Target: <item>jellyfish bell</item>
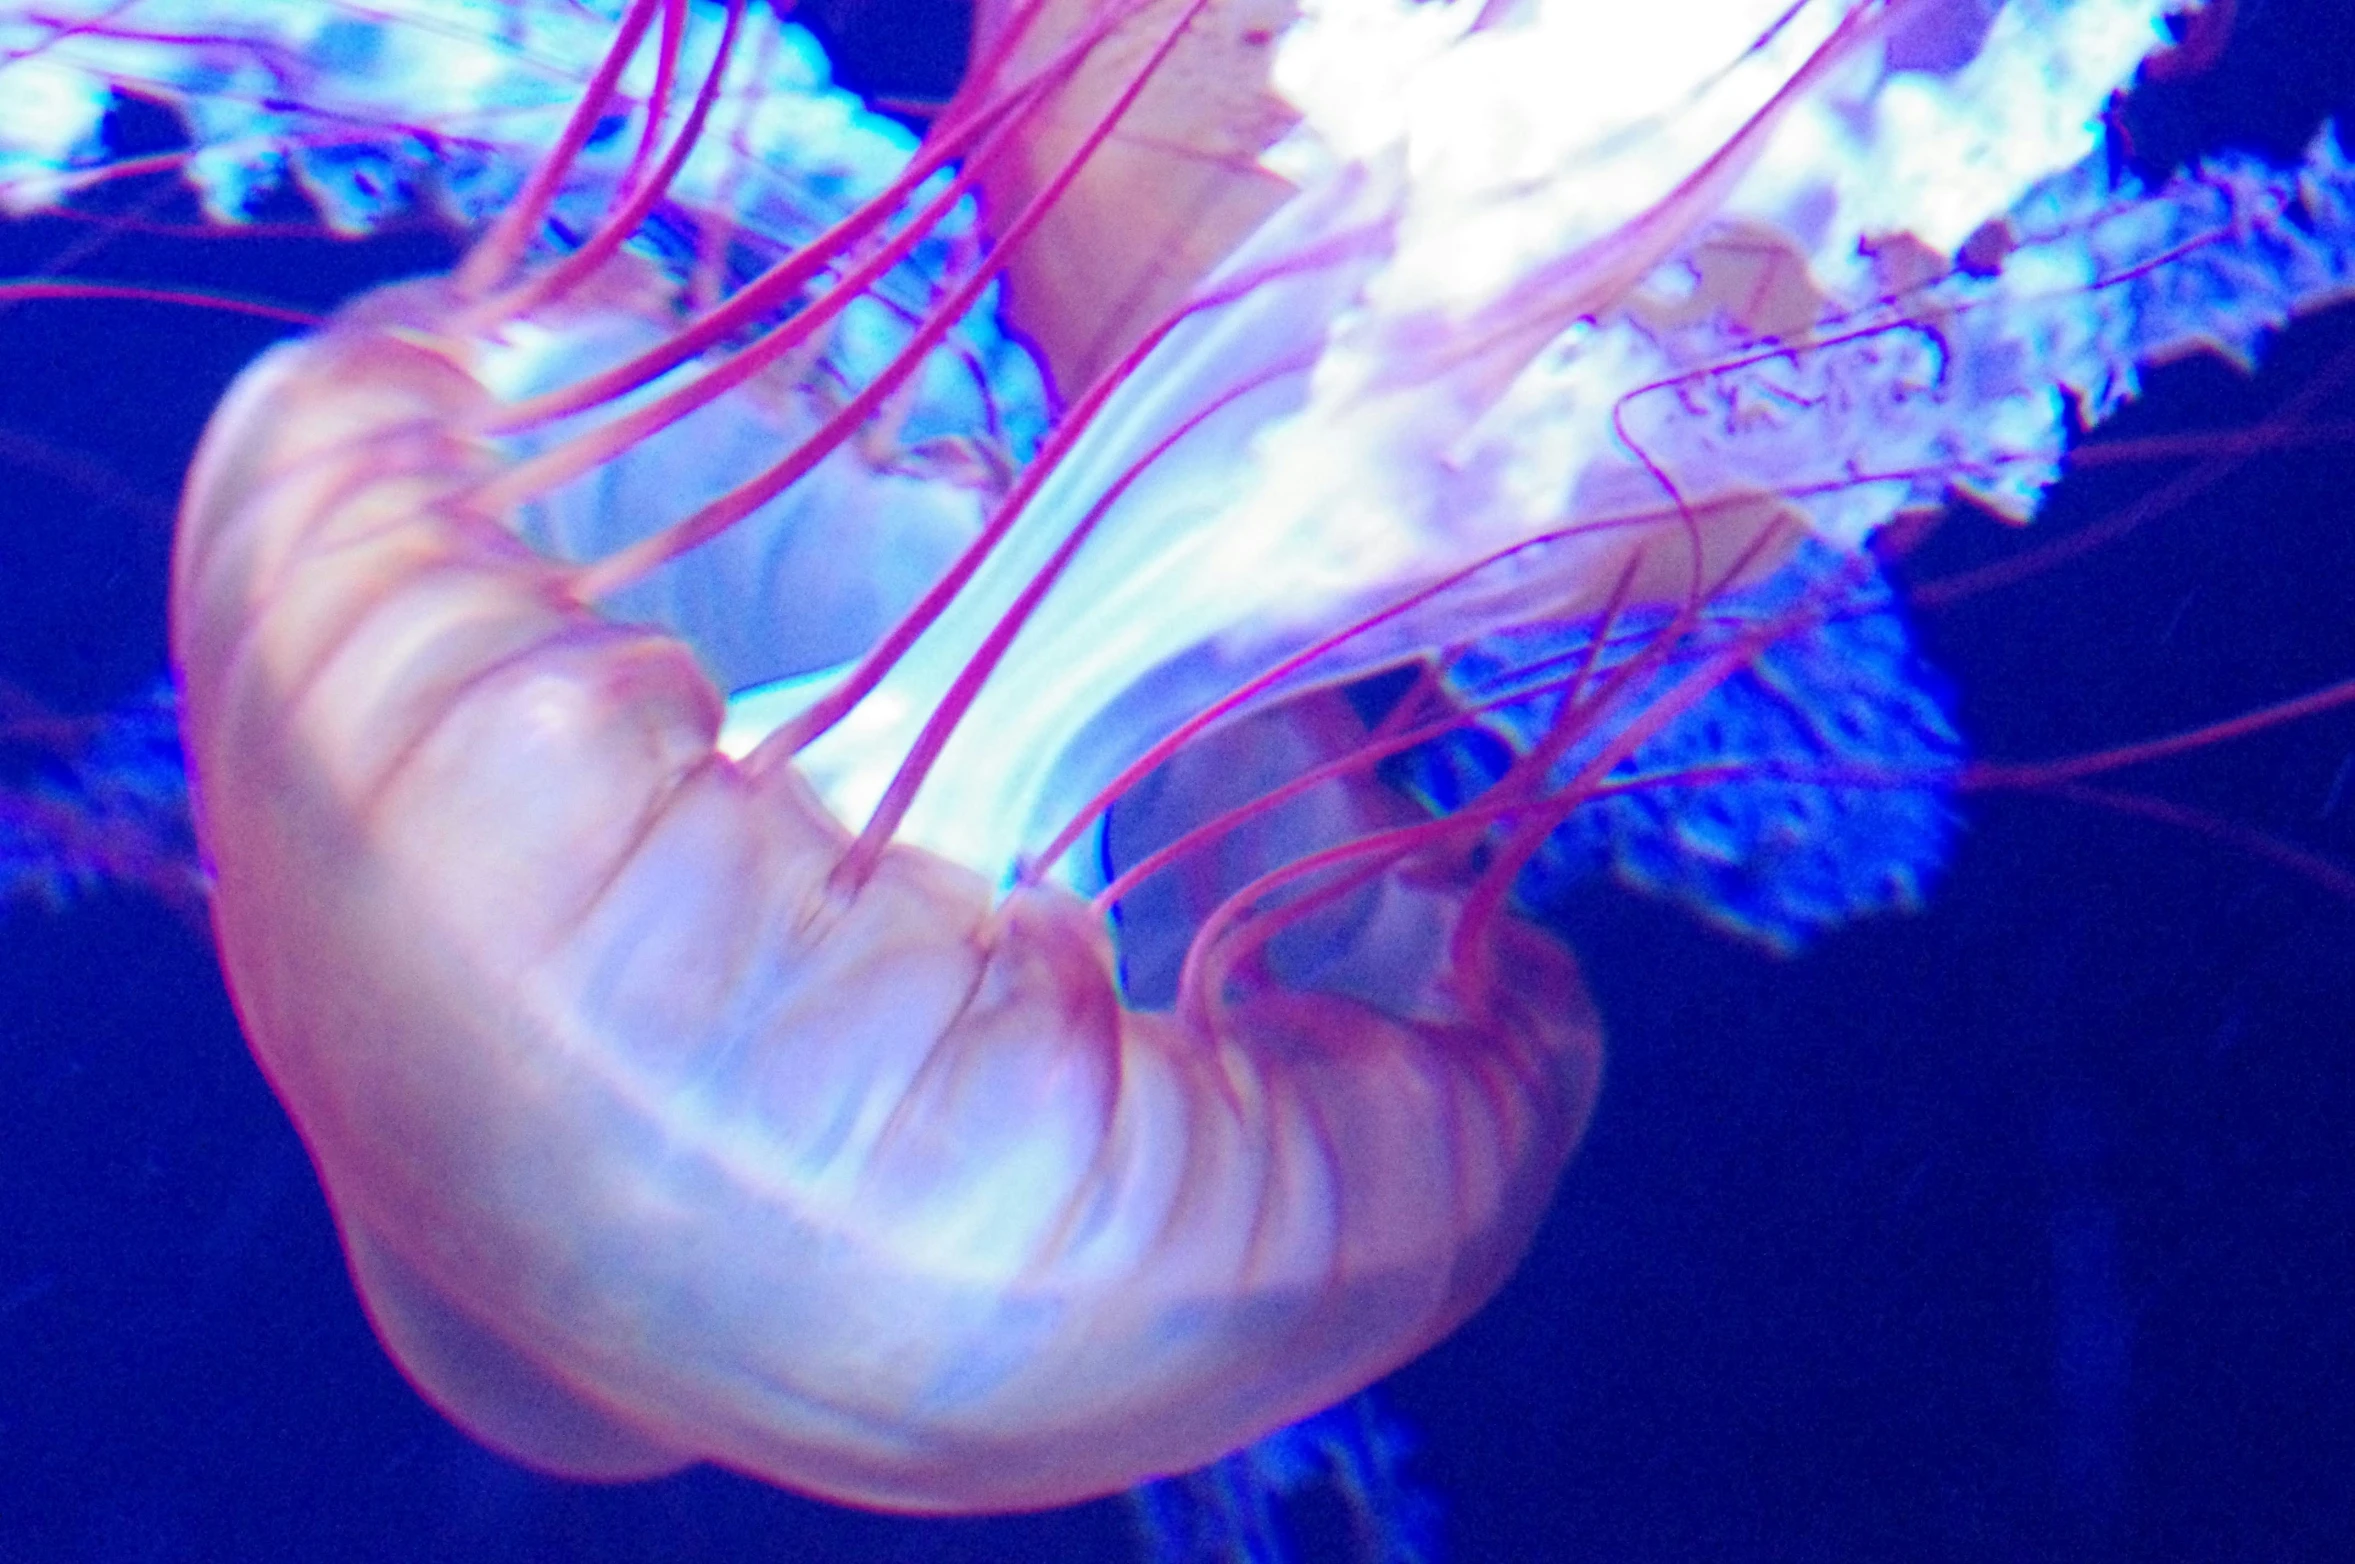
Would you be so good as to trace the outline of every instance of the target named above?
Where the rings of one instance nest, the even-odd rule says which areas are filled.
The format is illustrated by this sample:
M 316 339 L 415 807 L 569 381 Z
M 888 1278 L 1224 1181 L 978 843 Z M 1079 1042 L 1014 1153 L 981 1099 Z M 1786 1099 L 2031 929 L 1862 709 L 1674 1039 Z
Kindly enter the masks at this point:
M 1121 1007 L 1104 934 L 1069 893 L 1039 886 L 995 903 L 981 875 L 929 852 L 892 847 L 849 894 L 835 880 L 853 838 L 782 756 L 722 757 L 719 696 L 677 639 L 614 623 L 577 602 L 557 569 L 459 497 L 484 471 L 456 430 L 486 410 L 479 380 L 383 328 L 432 323 L 433 286 L 388 298 L 256 369 L 226 403 L 191 478 L 175 615 L 203 833 L 217 865 L 216 926 L 248 1033 L 314 1150 L 373 1321 L 413 1379 L 472 1432 L 539 1467 L 584 1477 L 637 1476 L 706 1458 L 841 1499 L 909 1509 L 991 1509 L 1072 1499 L 1200 1460 L 1340 1394 L 1466 1313 L 1510 1268 L 1591 1097 L 1594 1029 L 1567 956 L 1533 933 L 1499 932 L 1512 956 L 1492 990 L 1409 1017 L 1314 992 L 1242 996 L 1215 1031 Z
M 1124 1008 L 1100 917 L 1052 884 L 997 895 L 980 865 L 894 844 L 843 873 L 857 840 L 773 739 L 731 760 L 713 673 L 745 639 L 740 616 L 814 609 L 854 643 L 904 607 L 880 578 L 976 520 L 846 446 L 800 475 L 784 512 L 751 518 L 648 580 L 671 630 L 642 629 L 590 600 L 584 581 L 633 540 L 635 498 L 694 501 L 679 466 L 846 423 L 796 369 L 753 372 L 667 430 L 647 427 L 579 493 L 493 501 L 536 456 L 496 438 L 535 377 L 633 352 L 666 324 L 640 262 L 621 254 L 516 308 L 506 268 L 386 290 L 256 365 L 224 401 L 191 472 L 175 564 L 173 639 L 222 954 L 250 1039 L 314 1152 L 371 1319 L 420 1388 L 486 1442 L 552 1472 L 613 1479 L 709 1459 L 836 1498 L 910 1510 L 980 1510 L 1059 1503 L 1201 1461 L 1344 1394 L 1445 1332 L 1504 1279 L 1592 1100 L 1596 1028 L 1566 951 L 1517 925 L 1491 934 L 1507 955 L 1475 990 L 1430 958 L 1381 980 L 1414 999 L 1395 1010 L 1319 989 L 1222 992 L 1215 1014 Z M 1386 795 L 1352 778 L 1319 803 L 1326 829 L 1361 835 Z M 797 631 L 778 646 L 822 669 L 846 646 Z M 1399 897 L 1437 907 L 1439 890 L 1401 883 Z
M 1673 40 L 1649 22 L 1570 51 L 1563 8 L 1310 6 L 1271 78 L 1299 113 L 1225 212 L 1238 232 L 1168 264 L 1110 235 L 1155 161 L 1093 164 L 1209 9 L 1063 15 L 1074 44 L 1016 43 L 876 203 L 764 247 L 697 150 L 728 146 L 729 73 L 775 35 L 763 12 L 635 3 L 584 107 L 456 275 L 384 292 L 256 365 L 222 406 L 191 475 L 174 572 L 173 641 L 223 960 L 254 1048 L 311 1147 L 378 1333 L 429 1397 L 491 1445 L 553 1472 L 619 1479 L 707 1459 L 837 1499 L 911 1510 L 997 1510 L 1077 1499 L 1208 1458 L 1366 1382 L 1450 1330 L 1509 1274 L 1594 1101 L 1600 1032 L 1571 958 L 1506 899 L 1516 869 L 1583 803 L 1663 796 L 1612 779 L 1678 718 L 1840 615 L 1863 532 L 1930 486 L 2024 492 L 2051 441 L 1981 352 L 1968 415 L 1918 416 L 1981 312 L 1908 293 L 1882 315 L 1836 320 L 1880 285 L 1852 239 L 1900 228 L 1942 254 L 2089 146 L 2091 109 L 2154 40 L 2149 6 L 2019 4 L 1919 40 L 1930 5 L 1725 6 Z M 978 244 L 902 293 L 903 264 L 957 209 L 950 153 L 987 193 L 1020 309 L 1077 312 L 1068 350 L 1037 328 L 1070 405 L 1038 457 L 917 436 L 958 372 L 950 332 L 989 277 Z M 1496 717 L 1505 777 L 1432 820 L 1378 767 L 1475 712 Z M 594 134 L 650 52 L 676 89 L 636 146 Z M 1785 589 L 1803 525 L 1851 551 Z M 1394 668 L 1419 681 L 1385 713 L 1348 681 Z M 1103 25 L 1135 21 L 1146 42 L 1094 77 Z M 2001 123 L 2028 80 L 2058 105 L 2027 132 Z M 1068 257 L 1125 256 L 1095 299 Z M 1578 66 L 1576 125 L 1529 111 L 1561 93 Z M 990 433 L 986 375 L 960 428 Z

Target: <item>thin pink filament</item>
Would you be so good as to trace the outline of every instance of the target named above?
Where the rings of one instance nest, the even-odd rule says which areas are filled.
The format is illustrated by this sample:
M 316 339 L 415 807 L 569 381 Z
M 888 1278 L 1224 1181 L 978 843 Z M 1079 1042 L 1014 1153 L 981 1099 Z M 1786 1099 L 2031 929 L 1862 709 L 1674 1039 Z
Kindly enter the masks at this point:
M 633 0 L 609 49 L 564 128 L 554 149 L 539 163 L 515 201 L 461 265 L 454 280 L 463 295 L 476 296 L 497 282 L 520 260 L 532 232 L 545 215 L 559 187 L 613 97 L 621 74 L 635 53 L 662 0 Z

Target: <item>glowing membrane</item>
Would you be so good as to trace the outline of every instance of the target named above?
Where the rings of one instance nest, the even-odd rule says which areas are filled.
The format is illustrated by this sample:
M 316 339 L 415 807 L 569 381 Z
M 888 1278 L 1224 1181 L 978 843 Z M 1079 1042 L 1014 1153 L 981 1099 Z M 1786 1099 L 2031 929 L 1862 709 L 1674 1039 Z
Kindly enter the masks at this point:
M 975 646 L 1070 526 L 1147 456 L 956 734 L 902 828 L 908 839 L 1000 875 L 1114 763 L 1085 737 L 1102 713 L 1147 733 L 1338 620 L 1564 523 L 1793 482 L 1790 471 L 1673 467 L 1676 497 L 1638 464 L 1613 425 L 1632 392 L 1677 370 L 1677 355 L 1621 312 L 1719 212 L 1807 217 L 1791 243 L 1823 292 L 1862 300 L 1864 236 L 1914 222 L 1944 237 L 1997 217 L 2032 184 L 2084 156 L 2101 105 L 2158 37 L 2156 0 L 2012 7 L 1939 74 L 1891 65 L 1889 39 L 1858 30 L 1866 11 L 1831 3 L 1644 8 L 1618 14 L 1607 52 L 1579 42 L 1586 7 L 1510 7 L 1483 29 L 1481 6 L 1368 3 L 1311 7 L 1280 49 L 1275 79 L 1306 114 L 1300 131 L 1270 158 L 1301 190 L 1202 287 L 1243 296 L 1175 330 L 1116 395 L 972 592 L 884 686 L 911 715 L 932 710 Z M 846 819 L 865 815 L 914 729 L 882 724 L 827 736 L 808 756 L 813 778 Z M 1818 530 L 1851 546 L 1914 496 L 1903 483 L 1858 498 Z M 1319 665 L 1325 677 L 1399 656 L 1400 640 L 1372 635 Z M 1986 128 L 2033 96 L 2040 111 L 1994 156 Z M 1522 613 L 1563 611 L 1558 572 L 1527 586 Z M 1608 78 L 1608 91 L 1570 92 L 1534 59 Z M 1426 645 L 1472 628 L 1440 616 L 1405 632 Z M 1901 174 L 1917 207 L 1893 206 L 1883 184 Z M 1871 373 L 1918 381 L 1926 367 L 1893 362 Z

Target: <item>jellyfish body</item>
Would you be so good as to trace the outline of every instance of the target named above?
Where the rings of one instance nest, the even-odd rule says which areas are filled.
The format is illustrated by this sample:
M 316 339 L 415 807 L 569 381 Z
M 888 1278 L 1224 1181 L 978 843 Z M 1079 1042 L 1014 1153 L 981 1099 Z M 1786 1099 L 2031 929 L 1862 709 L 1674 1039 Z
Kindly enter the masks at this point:
M 720 699 L 684 645 L 570 602 L 561 573 L 461 497 L 483 470 L 465 438 L 488 395 L 447 357 L 401 340 L 439 327 L 430 286 L 391 297 L 255 367 L 221 410 L 191 477 L 175 574 L 174 639 L 222 952 L 251 1041 L 312 1147 L 376 1328 L 419 1385 L 477 1436 L 541 1468 L 586 1477 L 638 1476 L 704 1458 L 856 1503 L 969 1510 L 1054 1504 L 1197 1463 L 1338 1397 L 1444 1334 L 1503 1280 L 1524 1244 L 1592 1101 L 1598 1034 L 1568 953 L 1534 932 L 1506 929 L 1491 985 L 1475 992 L 1411 949 L 1421 987 L 1390 1011 L 1338 994 L 1270 992 L 1240 999 L 1215 1031 L 1122 1006 L 1103 929 L 1069 892 L 1040 886 L 996 903 L 979 875 L 917 849 L 893 848 L 854 895 L 829 883 L 851 839 L 782 756 L 719 754 Z M 1395 899 L 1443 909 L 1447 888 L 1399 883 Z
M 2150 5 L 2016 3 L 1990 19 L 1978 5 L 1726 5 L 1679 69 L 1652 53 L 1599 125 L 1522 147 L 1507 111 L 1446 128 L 1474 88 L 1566 25 L 1549 7 L 1311 7 L 1285 82 L 1314 132 L 1271 153 L 1297 191 L 1182 290 L 1176 315 L 1072 338 L 1121 372 L 975 567 L 841 711 L 810 719 L 986 529 L 933 486 L 837 454 L 808 472 L 789 516 L 764 511 L 607 598 L 582 585 L 667 518 L 508 488 L 533 455 L 499 432 L 534 345 L 660 337 L 694 304 L 695 277 L 648 300 L 640 245 L 551 298 L 486 313 L 481 288 L 429 281 L 380 296 L 253 368 L 217 416 L 191 478 L 175 566 L 173 642 L 224 963 L 255 1050 L 311 1147 L 378 1332 L 427 1395 L 486 1442 L 553 1472 L 619 1479 L 709 1459 L 833 1498 L 913 1510 L 996 1510 L 1076 1499 L 1203 1461 L 1350 1391 L 1444 1335 L 1510 1273 L 1594 1100 L 1600 1034 L 1568 953 L 1497 904 L 1514 868 L 1674 718 L 1837 605 L 1813 592 L 1749 621 L 1703 610 L 1776 569 L 1804 527 L 1845 546 L 1925 491 L 2030 492 L 2058 446 L 2049 365 L 2016 364 L 2004 335 L 2042 329 L 2030 309 L 1973 311 L 1966 279 L 1889 303 L 1855 238 L 1891 223 L 1945 250 L 2085 149 L 2090 109 L 2155 38 Z M 1507 779 L 1436 830 L 1373 767 L 1387 742 L 1333 681 L 1438 656 L 1448 701 L 1506 701 Z M 825 414 L 784 364 L 695 415 L 802 441 Z M 1243 862 L 1191 900 L 1124 884 L 1130 870 L 1215 824 Z M 1561 626 L 1502 677 L 1462 675 L 1464 645 L 1532 620 Z M 2032 77 L 2058 106 L 2035 137 L 1979 131 Z M 1262 880 L 1299 870 L 1263 939 L 1226 943 Z M 1362 95 L 1334 52 L 1370 38 L 1396 92 Z M 701 486 L 661 465 L 607 485 L 605 499 Z M 1738 288 L 1741 253 L 1806 285 Z M 1634 653 L 1583 654 L 1636 627 Z

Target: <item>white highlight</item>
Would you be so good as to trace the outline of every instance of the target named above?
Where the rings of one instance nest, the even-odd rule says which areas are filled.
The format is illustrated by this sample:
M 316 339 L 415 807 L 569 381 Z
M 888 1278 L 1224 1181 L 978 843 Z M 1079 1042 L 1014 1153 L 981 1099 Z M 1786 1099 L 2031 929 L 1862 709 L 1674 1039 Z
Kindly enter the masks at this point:
M 1658 346 L 1608 311 L 1550 320 L 1547 270 L 1670 199 L 1791 80 L 1858 5 L 1837 0 L 1741 0 L 1638 6 L 1532 0 L 1477 28 L 1486 0 L 1311 0 L 1280 51 L 1276 82 L 1307 117 L 1268 160 L 1302 189 L 1206 288 L 1350 235 L 1353 256 L 1307 282 L 1262 289 L 1175 337 L 1140 369 L 968 595 L 884 686 L 912 717 L 931 711 L 989 625 L 1106 484 L 1190 411 L 1291 354 L 1313 365 L 1254 395 L 1255 416 L 1222 418 L 1184 441 L 1114 508 L 957 730 L 900 835 L 990 874 L 1003 874 L 1137 747 L 1294 645 L 1480 557 L 1581 516 L 1595 497 L 1662 503 L 1611 428 L 1615 407 L 1670 367 Z M 1937 27 L 1957 57 L 1944 75 L 1892 69 L 1881 37 L 1859 47 L 1776 123 L 1716 212 L 1771 222 L 1791 238 L 1828 294 L 1853 294 L 1869 277 L 1860 242 L 1902 231 L 1946 249 L 2091 148 L 2102 103 L 2160 37 L 2164 0 L 2013 0 L 1978 37 L 1976 0 L 1893 7 L 1905 27 Z M 804 759 L 831 803 L 855 823 L 881 796 L 869 743 L 904 754 L 914 727 L 832 734 Z M 1819 512 L 1843 542 L 1857 542 L 1907 498 L 1903 484 L 1866 487 Z M 1504 309 L 1541 329 L 1498 350 L 1466 353 L 1466 322 Z M 1371 637 L 1323 667 L 1328 676 L 1392 659 L 1411 646 Z M 1126 749 L 1088 726 L 1118 708 Z

